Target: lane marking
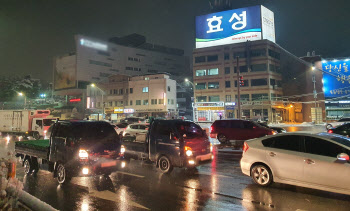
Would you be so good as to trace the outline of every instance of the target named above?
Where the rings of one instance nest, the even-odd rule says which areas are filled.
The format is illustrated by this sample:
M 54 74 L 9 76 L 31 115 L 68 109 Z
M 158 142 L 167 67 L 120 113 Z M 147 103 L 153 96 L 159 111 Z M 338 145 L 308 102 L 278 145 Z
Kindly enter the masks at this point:
M 134 176 L 140 178 L 144 178 L 145 176 L 134 174 L 126 172 L 118 171 L 115 172 L 118 173 L 127 175 Z

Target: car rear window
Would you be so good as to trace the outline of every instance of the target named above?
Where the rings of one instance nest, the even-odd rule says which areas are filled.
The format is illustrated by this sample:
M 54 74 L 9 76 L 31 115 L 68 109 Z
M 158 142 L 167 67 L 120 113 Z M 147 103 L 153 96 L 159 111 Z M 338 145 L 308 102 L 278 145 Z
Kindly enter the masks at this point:
M 95 141 L 97 140 L 102 141 L 106 140 L 107 141 L 112 141 L 119 140 L 118 136 L 116 135 L 115 131 L 111 125 L 101 124 L 78 124 L 73 126 L 73 128 L 74 134 L 76 139 L 81 139 L 88 142 L 91 141 Z
M 206 135 L 202 128 L 198 125 L 192 122 L 181 122 L 176 124 L 177 131 L 179 132 L 180 136 L 186 135 L 187 139 L 188 138 L 202 137 Z

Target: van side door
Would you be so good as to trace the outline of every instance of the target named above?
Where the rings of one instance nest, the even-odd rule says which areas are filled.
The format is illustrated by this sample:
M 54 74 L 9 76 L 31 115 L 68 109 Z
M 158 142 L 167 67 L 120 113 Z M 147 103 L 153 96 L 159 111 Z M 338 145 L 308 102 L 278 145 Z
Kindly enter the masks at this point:
M 69 141 L 68 139 L 72 137 L 71 130 L 71 129 L 68 124 L 59 124 L 54 133 L 52 136 L 51 142 L 51 152 L 50 161 L 57 162 L 55 161 L 59 161 L 66 162 L 68 158 L 69 159 L 67 156 L 68 154 L 72 154 L 67 152 L 67 144 Z

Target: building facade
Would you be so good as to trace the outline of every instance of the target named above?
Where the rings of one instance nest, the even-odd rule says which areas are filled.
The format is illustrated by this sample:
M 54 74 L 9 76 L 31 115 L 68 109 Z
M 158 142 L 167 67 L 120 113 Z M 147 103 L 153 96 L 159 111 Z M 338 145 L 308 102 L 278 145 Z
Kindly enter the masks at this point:
M 176 95 L 176 81 L 171 79 L 168 74 L 147 74 L 149 75 L 137 76 L 130 76 L 120 75 L 110 76 L 108 82 L 99 83 L 94 86 L 88 86 L 87 91 L 87 107 L 90 111 L 90 117 L 93 119 L 99 119 L 100 113 L 105 119 L 116 120 L 129 116 L 134 116 L 143 117 L 148 116 L 169 118 L 177 116 L 176 104 L 177 106 Z
M 182 78 L 186 75 L 190 74 L 189 61 L 184 55 L 184 51 L 180 49 L 170 48 L 163 46 L 147 43 L 145 37 L 137 34 L 134 34 L 119 38 L 112 38 L 108 41 L 105 41 L 90 37 L 79 35 L 75 36 L 75 52 L 65 55 L 57 57 L 54 63 L 54 85 L 55 95 L 65 96 L 67 100 L 80 98 L 82 100 L 75 105 L 82 113 L 86 104 L 86 87 L 92 83 L 99 83 L 107 81 L 110 76 L 119 74 L 131 76 L 160 73 L 165 72 L 171 75 L 173 79 Z

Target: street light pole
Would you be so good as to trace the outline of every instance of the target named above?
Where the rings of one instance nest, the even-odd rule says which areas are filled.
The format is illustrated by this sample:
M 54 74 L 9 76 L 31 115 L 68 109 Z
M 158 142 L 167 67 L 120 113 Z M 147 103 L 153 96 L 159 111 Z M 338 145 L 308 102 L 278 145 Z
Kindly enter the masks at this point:
M 239 56 L 236 57 L 236 61 L 237 77 L 237 88 L 238 92 L 237 90 L 238 98 L 238 111 L 237 118 L 240 119 L 241 119 L 241 105 L 240 101 L 241 103 L 240 96 L 240 77 L 239 62 Z
M 192 86 L 193 88 L 193 100 L 194 104 L 193 109 L 193 121 L 195 118 L 195 105 L 196 101 L 195 94 L 195 86 L 189 79 L 185 78 L 185 82 L 189 82 Z
M 314 87 L 313 94 L 314 92 L 314 96 L 315 112 L 315 123 L 318 123 L 317 108 L 317 93 L 315 83 L 316 85 L 315 72 L 315 67 L 312 67 L 313 74 L 312 79 L 312 80 Z

